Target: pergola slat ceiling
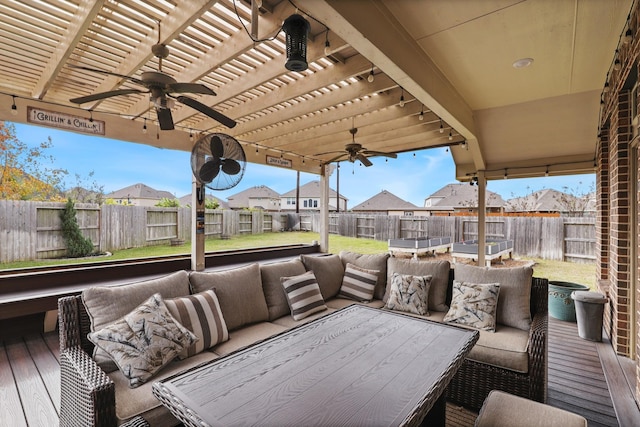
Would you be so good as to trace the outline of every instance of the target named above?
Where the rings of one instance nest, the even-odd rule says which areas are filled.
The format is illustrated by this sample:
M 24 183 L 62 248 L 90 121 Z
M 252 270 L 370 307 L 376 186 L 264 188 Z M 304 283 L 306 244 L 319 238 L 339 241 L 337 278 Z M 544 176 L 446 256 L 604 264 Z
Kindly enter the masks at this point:
M 201 0 L 179 1 L 147 0 L 75 0 L 21 1 L 0 0 L 0 104 L 16 96 L 21 106 L 35 104 L 78 115 L 92 114 L 106 122 L 109 136 L 166 148 L 190 150 L 192 142 L 188 135 L 203 132 L 225 132 L 245 143 L 249 153 L 257 148 L 261 156 L 247 156 L 250 161 L 265 163 L 264 153 L 290 158 L 294 168 L 319 173 L 321 163 L 335 157 L 335 153 L 352 140 L 349 128 L 357 126 L 356 140 L 370 150 L 397 152 L 468 142 L 451 148 L 459 179 L 467 179 L 480 168 L 503 167 L 502 150 L 495 144 L 518 140 L 518 131 L 505 126 L 496 137 L 477 118 L 497 119 L 491 110 L 509 106 L 480 106 L 482 114 L 476 114 L 472 103 L 479 99 L 510 99 L 513 105 L 538 99 L 517 99 L 516 95 L 489 97 L 497 89 L 473 80 L 475 75 L 492 75 L 491 83 L 502 80 L 506 88 L 512 81 L 523 82 L 523 74 L 511 78 L 512 70 L 481 65 L 481 72 L 474 73 L 474 64 L 464 63 L 463 49 L 473 50 L 475 58 L 490 54 L 494 62 L 502 47 L 478 45 L 466 47 L 448 36 L 471 38 L 487 22 L 494 36 L 502 19 L 531 22 L 528 39 L 538 50 L 536 33 L 549 31 L 532 13 L 532 3 L 540 3 L 540 16 L 545 16 L 545 0 L 531 0 L 525 6 L 514 0 L 503 0 L 479 7 L 471 2 L 460 22 L 454 5 L 400 0 L 313 0 L 307 1 L 263 0 L 259 18 L 259 36 L 268 40 L 253 42 L 243 26 L 251 27 L 250 0 Z M 144 136 L 141 131 L 145 118 L 155 130 L 155 111 L 146 94 L 119 96 L 76 107 L 68 99 L 117 89 L 141 87 L 126 79 L 87 71 L 73 66 L 95 68 L 138 78 L 146 71 L 158 71 L 159 63 L 150 50 L 158 40 L 158 22 L 161 28 L 160 41 L 170 48 L 170 56 L 162 61 L 162 70 L 181 82 L 196 82 L 209 86 L 218 96 L 192 95 L 196 99 L 238 121 L 233 130 L 178 102 L 172 110 L 176 130 Z M 605 56 L 596 59 L 609 62 L 631 0 L 615 0 L 607 15 L 609 31 L 596 43 L 578 23 L 602 15 L 602 4 L 580 2 L 580 8 L 554 8 L 558 22 L 573 22 L 573 26 L 553 27 L 555 31 L 579 32 L 575 39 Z M 306 14 L 311 27 L 307 51 L 308 70 L 301 72 L 285 70 L 285 36 L 280 27 L 286 18 L 296 12 Z M 540 147 L 537 153 L 525 150 L 517 163 L 531 168 L 554 156 Z M 584 90 L 599 91 L 604 79 L 573 69 Z M 439 60 L 433 68 L 411 69 L 410 58 L 394 58 L 395 53 L 413 56 L 416 64 Z M 469 102 L 459 95 L 454 85 L 432 85 L 449 77 L 464 88 L 460 93 L 474 93 Z M 589 157 L 589 148 L 576 145 L 575 154 L 578 163 Z M 420 15 L 428 14 L 431 25 L 437 13 L 437 31 L 421 25 Z M 585 51 L 584 46 L 575 46 L 568 62 L 582 63 L 575 52 Z M 21 121 L 8 115 L 7 106 L 0 105 L 0 119 Z M 535 93 L 549 75 L 529 85 L 529 93 Z M 466 111 L 472 111 L 476 126 L 470 126 Z M 455 58 L 445 56 L 449 47 L 457 52 Z M 376 75 L 373 83 L 366 80 L 372 69 Z M 391 44 L 379 41 L 381 35 L 388 36 Z M 521 172 L 521 176 L 537 174 L 537 170 Z M 578 165 L 564 169 L 585 172 Z M 483 143 L 493 144 L 491 150 L 481 148 Z M 407 105 L 398 106 L 402 94 Z M 490 37 L 494 45 L 502 38 Z M 508 57 L 507 68 L 515 58 Z

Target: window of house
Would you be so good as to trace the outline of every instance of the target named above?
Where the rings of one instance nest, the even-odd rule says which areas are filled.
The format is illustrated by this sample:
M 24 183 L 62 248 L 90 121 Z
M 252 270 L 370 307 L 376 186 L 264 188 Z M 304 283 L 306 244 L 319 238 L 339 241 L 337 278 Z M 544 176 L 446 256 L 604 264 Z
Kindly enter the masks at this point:
M 307 200 L 304 200 L 303 206 L 306 208 L 308 203 L 307 204 Z
M 315 200 L 313 202 L 313 207 L 316 208 L 318 207 L 318 202 L 319 201 Z

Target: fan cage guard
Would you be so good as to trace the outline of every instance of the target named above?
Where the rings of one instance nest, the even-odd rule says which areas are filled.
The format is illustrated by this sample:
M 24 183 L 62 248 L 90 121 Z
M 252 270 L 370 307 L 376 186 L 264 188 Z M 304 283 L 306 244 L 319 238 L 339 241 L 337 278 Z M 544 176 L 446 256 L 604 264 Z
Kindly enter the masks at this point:
M 213 133 L 202 136 L 198 139 L 192 148 L 191 161 L 191 166 L 194 177 L 197 182 L 213 190 L 225 190 L 235 187 L 241 180 L 244 174 L 246 165 L 246 159 L 244 151 L 241 145 L 236 139 L 229 135 L 220 133 Z M 211 150 L 211 141 L 216 137 L 220 138 L 223 148 L 223 154 L 220 158 L 224 160 L 229 159 L 237 161 L 240 166 L 240 170 L 237 174 L 231 175 L 227 174 L 221 170 L 211 182 L 203 182 L 199 176 L 199 172 L 205 163 L 214 156 Z

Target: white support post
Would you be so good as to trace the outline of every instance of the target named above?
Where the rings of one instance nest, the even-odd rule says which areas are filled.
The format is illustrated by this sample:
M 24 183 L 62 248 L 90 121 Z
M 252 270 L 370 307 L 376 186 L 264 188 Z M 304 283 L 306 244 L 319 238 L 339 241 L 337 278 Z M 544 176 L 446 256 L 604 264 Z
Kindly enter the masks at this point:
M 486 237 L 486 185 L 487 183 L 485 175 L 485 171 L 478 171 L 478 248 L 477 261 L 479 266 L 485 266 Z
M 321 185 L 320 222 L 320 251 L 326 253 L 329 249 L 329 179 L 331 172 L 331 168 L 327 165 L 323 164 L 321 168 L 321 177 L 320 181 Z

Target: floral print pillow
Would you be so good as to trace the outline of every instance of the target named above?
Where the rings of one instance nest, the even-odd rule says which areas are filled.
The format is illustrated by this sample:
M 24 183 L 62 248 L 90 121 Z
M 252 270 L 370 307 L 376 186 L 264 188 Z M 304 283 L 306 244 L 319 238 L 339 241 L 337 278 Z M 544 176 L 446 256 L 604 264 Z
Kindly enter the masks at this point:
M 500 283 L 484 284 L 480 284 L 457 281 L 454 280 L 453 286 L 451 307 L 443 319 L 444 322 L 467 326 L 475 329 L 495 332 L 496 324 L 496 311 L 500 287 Z
M 160 294 L 155 294 L 142 304 L 121 319 L 97 331 L 88 334 L 89 340 L 102 349 L 112 358 L 125 377 L 129 379 L 129 387 L 134 388 L 143 384 L 158 371 L 177 356 L 183 349 L 187 348 L 198 340 L 196 336 L 177 321 L 170 313 L 164 303 Z
M 408 275 L 397 273 L 393 273 L 391 279 L 389 297 L 385 307 L 392 310 L 407 312 L 427 316 L 429 315 L 428 306 L 428 298 L 432 275 L 426 276 Z

